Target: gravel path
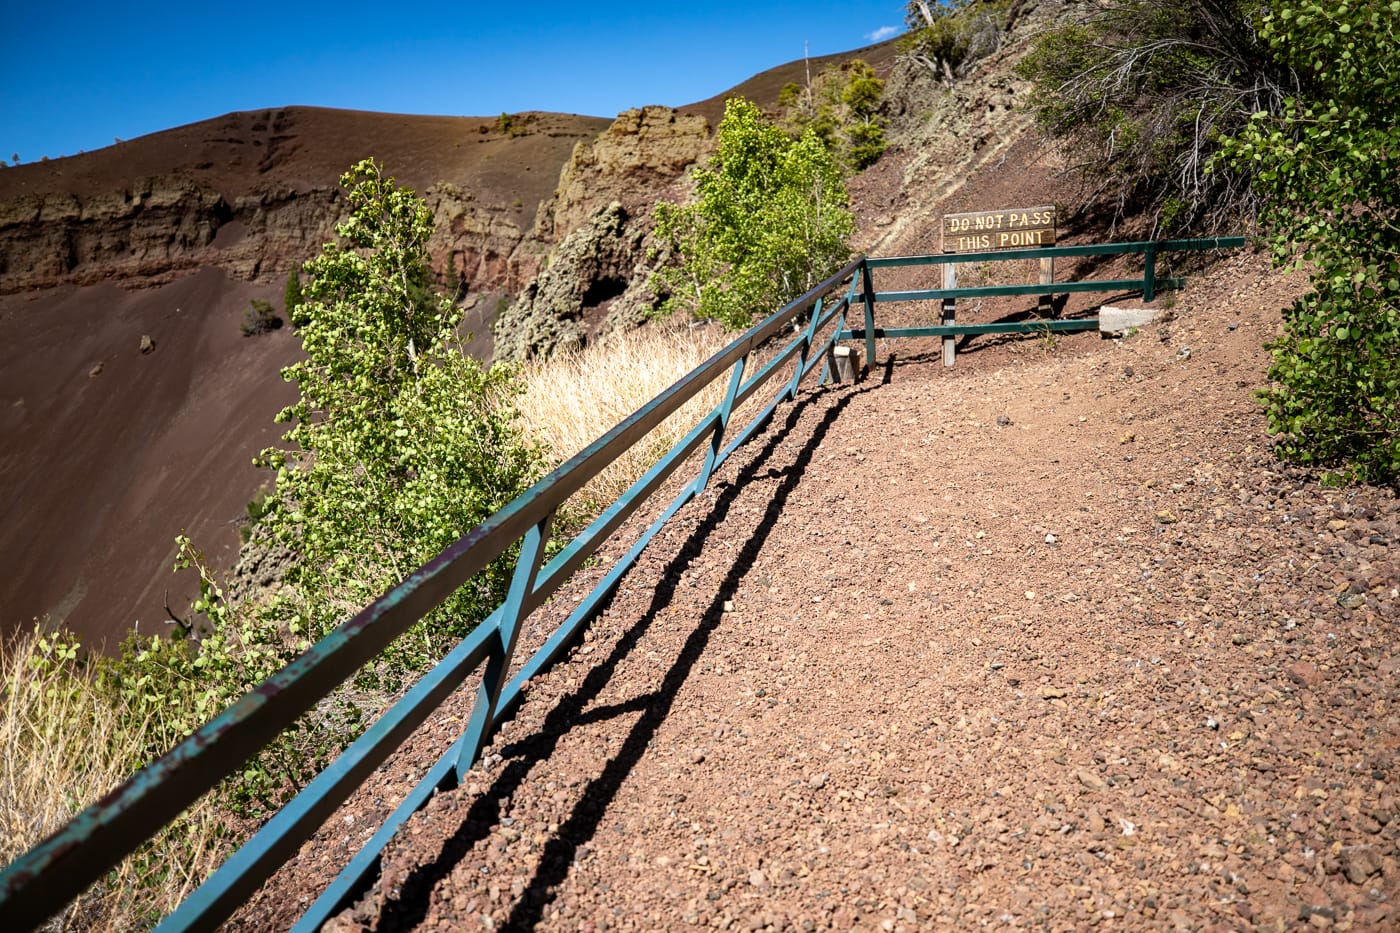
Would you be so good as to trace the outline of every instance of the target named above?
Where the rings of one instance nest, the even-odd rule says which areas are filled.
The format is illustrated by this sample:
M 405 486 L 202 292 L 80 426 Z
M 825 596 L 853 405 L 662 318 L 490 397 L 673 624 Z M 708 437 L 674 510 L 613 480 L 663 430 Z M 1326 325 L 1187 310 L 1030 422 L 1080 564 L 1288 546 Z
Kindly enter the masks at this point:
M 1251 395 L 1266 364 L 1261 346 L 1297 281 L 1267 273 L 1258 257 L 1242 256 L 1181 299 L 1176 320 L 1119 342 L 1070 337 L 1051 351 L 1036 340 L 1001 344 L 942 370 L 933 345 L 905 344 L 861 386 L 806 393 L 656 540 L 571 659 L 540 680 L 465 786 L 435 798 L 386 852 L 380 884 L 330 929 L 925 929 L 944 926 L 1211 929 L 1400 929 L 1400 816 L 1395 759 L 1400 740 L 1399 507 L 1389 492 L 1328 489 L 1271 459 Z M 248 926 L 279 922 L 356 834 L 354 811 L 332 825 L 244 914 Z M 387 798 L 460 727 L 460 704 L 382 772 Z

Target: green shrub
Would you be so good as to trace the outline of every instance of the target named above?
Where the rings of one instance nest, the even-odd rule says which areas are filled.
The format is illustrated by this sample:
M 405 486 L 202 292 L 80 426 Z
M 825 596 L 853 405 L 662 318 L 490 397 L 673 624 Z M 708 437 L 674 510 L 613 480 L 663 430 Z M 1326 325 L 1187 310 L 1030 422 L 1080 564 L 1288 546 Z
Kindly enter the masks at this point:
M 1141 210 L 1153 216 L 1158 232 L 1230 224 L 1257 211 L 1259 200 L 1250 185 L 1251 166 L 1236 163 L 1211 173 L 1205 169 L 1224 139 L 1239 131 L 1253 111 L 1278 112 L 1295 84 L 1296 74 L 1278 62 L 1257 34 L 1258 0 L 1130 0 L 1090 7 L 1080 19 L 1042 33 L 1016 70 L 1035 83 L 1028 103 L 1045 133 L 1066 142 L 1089 188 L 1085 200 L 1113 202 L 1119 215 Z
M 303 300 L 303 291 L 298 268 L 294 267 L 290 271 L 284 289 L 284 312 L 291 323 L 296 327 L 298 309 Z
M 766 119 L 754 104 L 737 97 L 728 101 L 719 132 L 717 152 L 707 167 L 695 171 L 696 199 L 691 205 L 657 204 L 655 234 L 670 258 L 652 282 L 667 297 L 662 306 L 666 313 L 681 308 L 703 319 L 718 320 L 734 330 L 749 327 L 756 314 L 768 314 L 820 282 L 850 256 L 849 239 L 854 227 L 840 170 L 828 149 L 810 128 L 796 141 Z
M 274 502 L 272 495 L 268 492 L 262 492 L 247 503 L 245 508 L 246 516 L 239 526 L 241 541 L 246 544 L 251 538 L 253 531 L 264 517 L 271 512 Z
M 976 62 L 999 49 L 1008 26 L 1008 19 L 1019 5 L 1010 0 L 993 0 L 987 3 L 976 0 L 952 0 L 931 3 L 915 0 L 906 7 L 906 23 L 909 30 L 898 40 L 901 53 L 925 65 L 940 80 L 949 82 L 962 75 Z
M 877 113 L 885 85 L 867 63 L 858 58 L 839 65 L 823 69 L 805 88 L 790 82 L 779 92 L 780 122 L 792 137 L 799 138 L 807 131 L 813 132 L 836 158 L 856 172 L 876 162 L 885 149 L 885 119 Z
M 245 337 L 258 335 L 278 329 L 282 326 L 282 320 L 275 312 L 270 302 L 262 299 L 252 299 L 249 307 L 245 310 L 243 319 L 240 325 L 240 332 Z
M 1280 454 L 1297 462 L 1335 470 L 1338 478 L 1391 484 L 1400 479 L 1400 185 L 1400 125 L 1395 121 L 1394 102 L 1400 99 L 1400 43 L 1395 30 L 1400 0 L 1351 0 L 1345 3 L 1278 2 L 1262 18 L 1261 34 L 1273 55 L 1299 75 L 1305 92 L 1287 101 L 1280 114 L 1259 111 L 1225 148 L 1222 160 L 1251 171 L 1264 205 L 1261 219 L 1271 229 L 1276 260 L 1310 264 L 1312 291 L 1284 314 L 1284 334 L 1272 344 L 1271 385 L 1260 394 Z

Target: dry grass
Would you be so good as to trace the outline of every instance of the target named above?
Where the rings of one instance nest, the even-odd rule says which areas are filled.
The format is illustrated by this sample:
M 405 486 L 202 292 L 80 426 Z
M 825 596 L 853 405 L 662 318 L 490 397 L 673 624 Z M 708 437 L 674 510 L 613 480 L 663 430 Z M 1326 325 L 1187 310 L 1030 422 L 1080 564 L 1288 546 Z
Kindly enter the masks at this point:
M 522 374 L 525 390 L 519 404 L 524 427 L 560 462 L 575 454 L 722 348 L 732 337 L 716 327 L 694 328 L 674 324 L 651 327 L 616 335 L 607 342 L 529 365 Z M 573 502 L 583 513 L 594 514 L 617 498 L 703 416 L 721 400 L 727 383 L 721 377 L 645 437 L 583 489 Z
M 65 824 L 77 812 L 122 782 L 142 760 L 152 732 L 162 730 L 158 709 L 142 720 L 129 715 L 112 692 L 99 686 L 84 668 L 77 642 L 67 636 L 45 636 L 37 629 L 0 648 L 0 666 L 4 693 L 0 700 L 0 748 L 4 763 L 0 773 L 0 863 L 7 864 Z M 205 799 L 162 834 L 149 848 L 128 858 L 49 923 L 47 930 L 142 930 L 185 898 L 215 865 L 222 852 L 220 821 L 212 803 Z

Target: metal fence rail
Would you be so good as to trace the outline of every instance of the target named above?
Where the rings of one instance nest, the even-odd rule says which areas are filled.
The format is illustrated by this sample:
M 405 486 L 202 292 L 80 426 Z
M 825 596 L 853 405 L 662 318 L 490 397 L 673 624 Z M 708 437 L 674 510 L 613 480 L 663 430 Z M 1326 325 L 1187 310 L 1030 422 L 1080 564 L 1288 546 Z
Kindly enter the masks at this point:
M 1098 318 L 1056 320 L 1041 318 L 1033 320 L 984 324 L 956 324 L 956 299 L 1001 296 L 1052 296 L 1058 294 L 1123 291 L 1141 291 L 1146 302 L 1154 300 L 1157 290 L 1182 287 L 1181 277 L 1160 278 L 1156 276 L 1156 257 L 1160 252 L 1230 248 L 1245 245 L 1242 236 L 1045 247 L 868 259 L 862 271 L 862 291 L 851 298 L 864 304 L 864 327 L 842 331 L 840 339 L 864 339 L 867 360 L 874 360 L 876 338 L 927 336 L 944 337 L 944 365 L 953 366 L 955 337 L 978 334 L 1068 332 L 1098 329 Z M 955 269 L 958 264 L 1125 254 L 1144 255 L 1144 272 L 1141 278 L 972 287 L 957 287 Z M 941 322 L 937 325 L 897 328 L 877 328 L 875 321 L 875 304 L 918 300 L 942 300 Z M 874 269 L 941 265 L 945 271 L 943 288 L 882 292 L 875 290 L 872 273 Z
M 495 728 L 518 707 L 526 681 L 546 670 L 563 653 L 664 523 L 707 485 L 715 468 L 764 426 L 782 401 L 795 398 L 800 381 L 825 359 L 843 325 L 864 257 L 859 258 L 755 326 L 500 510 L 280 671 L 0 873 L 0 913 L 9 929 L 34 929 L 182 812 L 516 542 L 522 542 L 506 601 L 274 816 L 157 928 L 162 931 L 215 929 L 289 857 L 446 697 L 480 668 L 485 668 L 467 728 L 300 920 L 295 929 L 316 929 L 375 879 L 381 849 L 402 823 L 441 789 L 453 787 L 477 760 Z M 642 477 L 546 564 L 543 559 L 556 511 L 563 502 L 695 395 L 728 372 L 727 395 Z M 709 443 L 699 471 L 513 678 L 509 676 L 520 624 L 574 573 L 682 464 Z M 793 374 L 740 432 L 729 431 L 731 415 L 786 366 Z M 746 373 L 754 352 L 806 315 L 806 326 L 754 374 Z M 829 302 L 828 295 L 850 280 L 844 294 Z

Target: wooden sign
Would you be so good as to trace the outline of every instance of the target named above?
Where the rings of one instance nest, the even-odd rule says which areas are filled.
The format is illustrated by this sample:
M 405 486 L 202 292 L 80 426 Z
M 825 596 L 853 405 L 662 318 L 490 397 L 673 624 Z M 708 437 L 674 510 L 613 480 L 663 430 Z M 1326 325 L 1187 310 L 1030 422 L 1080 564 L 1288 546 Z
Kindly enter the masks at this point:
M 1053 205 L 1032 208 L 962 213 L 944 215 L 943 232 L 943 252 L 959 252 L 1049 246 L 1055 243 L 1055 211 Z

